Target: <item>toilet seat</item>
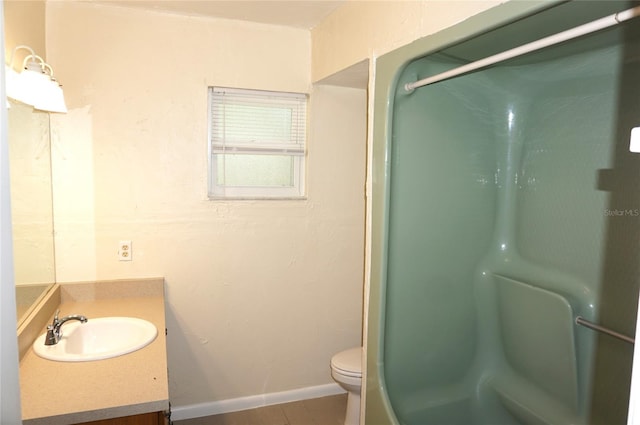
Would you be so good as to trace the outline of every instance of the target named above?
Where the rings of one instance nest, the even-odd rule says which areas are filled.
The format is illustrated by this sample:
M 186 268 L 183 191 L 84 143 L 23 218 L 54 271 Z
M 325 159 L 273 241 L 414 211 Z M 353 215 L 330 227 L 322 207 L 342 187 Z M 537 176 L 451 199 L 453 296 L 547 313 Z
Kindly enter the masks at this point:
M 362 350 L 360 346 L 355 348 L 349 349 L 338 353 L 333 356 L 331 360 L 331 367 L 335 372 L 345 376 L 357 378 L 361 378 L 362 374 Z
M 337 353 L 333 356 L 330 363 L 332 377 L 340 387 L 347 391 L 347 403 L 345 415 L 344 425 L 360 425 L 360 420 L 362 377 L 362 357 L 363 351 L 362 347 L 357 347 Z

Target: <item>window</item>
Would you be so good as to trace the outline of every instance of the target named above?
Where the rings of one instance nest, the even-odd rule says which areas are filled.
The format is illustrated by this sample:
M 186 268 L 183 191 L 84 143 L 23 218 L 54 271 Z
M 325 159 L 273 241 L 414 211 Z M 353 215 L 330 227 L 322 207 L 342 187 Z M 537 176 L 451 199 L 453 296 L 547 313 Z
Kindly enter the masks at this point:
M 209 114 L 210 118 L 209 141 L 210 160 L 209 165 L 209 198 L 289 198 L 302 197 L 304 193 L 304 169 L 306 149 L 306 113 L 307 95 L 301 94 L 209 87 Z

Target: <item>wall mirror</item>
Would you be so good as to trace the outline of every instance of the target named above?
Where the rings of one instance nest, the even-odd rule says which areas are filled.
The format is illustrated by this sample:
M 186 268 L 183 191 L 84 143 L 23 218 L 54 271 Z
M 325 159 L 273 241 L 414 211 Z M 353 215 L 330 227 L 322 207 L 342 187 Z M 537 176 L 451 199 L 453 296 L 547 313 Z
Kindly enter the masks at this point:
M 16 290 L 17 322 L 19 326 L 37 303 L 55 283 L 55 267 L 51 163 L 49 114 L 17 102 L 9 101 L 8 118 L 8 129 L 13 240 L 14 258 L 14 271 Z

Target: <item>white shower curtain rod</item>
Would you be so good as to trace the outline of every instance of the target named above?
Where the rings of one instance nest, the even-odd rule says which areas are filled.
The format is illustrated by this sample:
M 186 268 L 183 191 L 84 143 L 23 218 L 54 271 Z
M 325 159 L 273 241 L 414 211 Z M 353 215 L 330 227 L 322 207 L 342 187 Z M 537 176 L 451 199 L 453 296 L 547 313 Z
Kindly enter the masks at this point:
M 404 86 L 406 91 L 411 91 L 417 88 L 455 77 L 476 70 L 531 52 L 572 39 L 603 29 L 613 26 L 631 19 L 640 16 L 640 5 L 593 21 L 517 47 L 488 57 L 412 83 L 408 83 Z

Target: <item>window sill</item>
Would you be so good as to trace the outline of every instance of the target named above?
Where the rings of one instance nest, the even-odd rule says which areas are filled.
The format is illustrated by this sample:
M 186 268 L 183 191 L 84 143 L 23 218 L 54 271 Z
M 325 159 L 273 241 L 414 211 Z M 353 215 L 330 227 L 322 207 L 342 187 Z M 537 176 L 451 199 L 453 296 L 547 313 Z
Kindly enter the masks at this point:
M 210 201 L 257 201 L 255 200 L 264 201 L 304 201 L 308 199 L 308 196 L 274 197 L 231 197 L 213 196 L 209 196 L 208 199 Z

